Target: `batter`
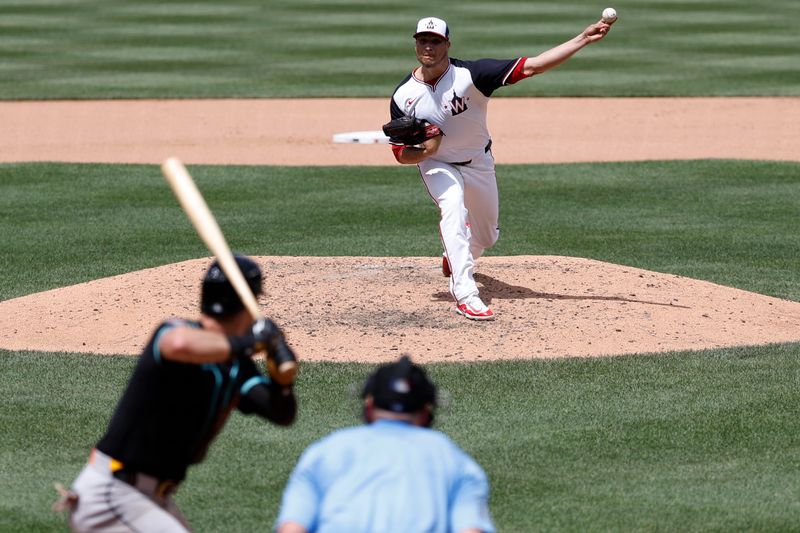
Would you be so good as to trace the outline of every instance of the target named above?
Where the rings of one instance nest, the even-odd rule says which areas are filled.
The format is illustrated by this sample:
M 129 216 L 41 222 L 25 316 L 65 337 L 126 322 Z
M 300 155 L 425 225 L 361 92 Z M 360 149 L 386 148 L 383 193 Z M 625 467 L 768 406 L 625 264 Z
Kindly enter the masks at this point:
M 210 444 L 221 430 L 233 409 L 246 414 L 256 414 L 276 424 L 290 425 L 295 417 L 296 403 L 292 385 L 282 386 L 261 373 L 250 355 L 266 348 L 270 357 L 278 349 L 288 349 L 278 328 L 268 318 L 254 322 L 218 264 L 214 262 L 205 275 L 202 286 L 201 315 L 199 320 L 170 319 L 157 327 L 140 357 L 106 431 L 90 454 L 88 463 L 75 480 L 71 491 L 64 491 L 55 509 L 69 511 L 71 529 L 80 532 L 185 532 L 191 529 L 171 498 L 191 466 L 203 460 Z M 236 260 L 254 294 L 260 294 L 262 282 L 260 267 L 248 258 L 237 255 Z
M 398 86 L 391 97 L 390 112 L 392 120 L 404 116 L 415 116 L 439 127 L 440 133 L 417 146 L 396 145 L 392 147 L 396 160 L 402 164 L 416 164 L 428 193 L 440 210 L 440 236 L 444 251 L 442 273 L 450 278 L 450 291 L 456 302 L 456 312 L 471 320 L 492 320 L 496 316 L 481 298 L 473 274 L 476 260 L 497 241 L 499 234 L 499 202 L 491 138 L 486 123 L 488 101 L 495 90 L 556 67 L 587 45 L 598 41 L 606 35 L 612 25 L 601 21 L 591 25 L 574 38 L 534 57 L 521 57 L 507 60 L 487 59 L 464 61 L 449 57 L 450 41 L 449 27 L 443 19 L 428 16 L 418 21 L 415 34 L 416 56 L 421 66 L 414 69 Z

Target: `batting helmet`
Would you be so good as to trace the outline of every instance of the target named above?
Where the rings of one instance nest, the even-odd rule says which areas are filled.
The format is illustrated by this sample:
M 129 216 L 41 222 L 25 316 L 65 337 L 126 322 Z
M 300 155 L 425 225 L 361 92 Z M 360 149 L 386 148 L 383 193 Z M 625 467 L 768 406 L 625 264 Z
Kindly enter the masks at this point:
M 201 310 L 203 314 L 220 317 L 233 315 L 244 309 L 244 305 L 216 259 L 209 268 L 202 281 L 201 300 Z M 236 255 L 235 260 L 254 295 L 259 295 L 262 290 L 262 275 L 260 267 L 252 260 L 244 256 Z

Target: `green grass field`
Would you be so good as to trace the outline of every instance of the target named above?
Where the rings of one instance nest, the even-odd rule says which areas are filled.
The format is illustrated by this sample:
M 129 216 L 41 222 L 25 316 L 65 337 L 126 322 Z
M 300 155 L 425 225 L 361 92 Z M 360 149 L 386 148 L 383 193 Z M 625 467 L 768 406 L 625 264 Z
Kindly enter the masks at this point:
M 543 1 L 444 1 L 433 5 L 421 0 L 411 0 L 399 5 L 361 0 L 226 0 L 137 0 L 4 0 L 0 5 L 0 99 L 117 98 L 387 96 L 415 64 L 411 35 L 418 18 L 429 15 L 444 17 L 452 26 L 452 56 L 462 58 L 532 56 L 571 38 L 598 19 L 605 4 L 583 0 Z M 800 95 L 800 71 L 797 67 L 796 21 L 800 18 L 800 4 L 795 0 L 776 0 L 765 4 L 744 0 L 620 0 L 613 3 L 621 17 L 609 37 L 559 68 L 560 72 L 502 91 L 503 95 L 612 96 Z
M 793 531 L 800 517 L 800 448 L 797 443 L 799 398 L 797 363 L 800 347 L 796 345 L 642 357 L 430 366 L 431 375 L 450 398 L 437 423 L 485 466 L 492 484 L 492 509 L 499 531 Z M 54 496 L 51 481 L 68 481 L 81 469 L 87 451 L 105 425 L 134 359 L 56 354 L 2 353 L 3 426 L 0 530 L 25 532 L 57 530 L 61 521 L 48 510 Z M 336 427 L 356 423 L 359 403 L 348 391 L 362 381 L 368 368 L 353 364 L 307 364 L 298 383 L 302 415 L 292 429 L 280 429 L 235 414 L 203 464 L 193 469 L 176 500 L 198 531 L 263 531 L 274 520 L 283 484 L 303 446 Z
M 502 237 L 488 255 L 566 255 L 586 257 L 697 278 L 800 301 L 800 257 L 800 227 L 795 210 L 800 201 L 799 164 L 770 162 L 698 161 L 524 166 L 503 166 L 499 171 Z M 209 254 L 171 195 L 158 167 L 145 165 L 16 164 L 0 166 L 0 222 L 7 236 L 0 244 L 0 267 L 14 276 L 0 287 L 0 299 Z M 258 255 L 434 256 L 440 252 L 436 213 L 414 168 L 256 167 L 189 166 L 235 249 Z
M 492 511 L 500 531 L 792 530 L 800 518 L 800 446 L 796 443 L 800 344 L 637 357 L 433 365 L 430 372 L 451 399 L 438 424 L 487 469 L 492 485 Z M 800 232 L 794 209 L 800 200 L 797 163 L 691 161 L 582 165 L 500 166 L 503 236 L 493 255 L 558 254 L 595 258 L 699 278 L 800 301 L 797 250 Z M 137 269 L 208 255 L 154 165 L 1 164 L 0 169 L 3 299 Z M 234 248 L 255 255 L 437 255 L 436 210 L 423 192 L 414 168 L 288 168 L 193 166 L 191 170 Z M 103 430 L 134 361 L 128 357 L 0 352 L 3 432 L 0 437 L 0 519 L 0 531 L 46 531 L 58 529 L 63 520 L 49 511 L 53 481 L 69 482 L 80 469 L 87 451 Z M 235 414 L 205 463 L 194 469 L 177 500 L 198 531 L 254 531 L 274 521 L 283 484 L 302 448 L 331 429 L 358 422 L 358 403 L 350 391 L 361 382 L 370 368 L 360 364 L 305 364 L 298 385 L 302 414 L 293 429 L 279 429 Z
M 491 509 L 499 531 L 796 531 L 800 522 L 800 421 L 800 343 L 700 352 L 585 359 L 430 365 L 431 374 L 450 398 L 437 423 L 486 468 L 492 487 Z M 0 101 L 25 99 L 387 96 L 415 64 L 410 33 L 420 16 L 442 16 L 452 25 L 453 56 L 465 59 L 534 55 L 577 34 L 608 5 L 576 0 L 559 2 L 470 0 L 395 4 L 350 0 L 114 0 L 1 0 L 0 9 Z M 491 255 L 550 254 L 586 257 L 702 279 L 800 302 L 800 221 L 800 164 L 741 161 L 687 161 L 578 165 L 503 166 L 499 169 L 503 236 Z M 154 165 L 0 164 L 0 300 L 139 269 L 208 255 Z M 800 96 L 796 27 L 800 6 L 796 0 L 757 3 L 740 0 L 622 0 L 612 3 L 621 16 L 609 37 L 545 76 L 498 92 L 498 96 Z M 435 210 L 412 168 L 294 168 L 197 166 L 190 168 L 234 249 L 253 255 L 338 255 L 435 256 L 440 253 Z M 0 351 L 0 532 L 64 531 L 64 518 L 51 513 L 52 481 L 71 482 L 105 427 L 134 362 L 130 357 Z M 298 383 L 301 416 L 294 427 L 284 430 L 235 414 L 203 464 L 193 469 L 177 500 L 198 532 L 270 530 L 287 475 L 304 446 L 333 429 L 358 422 L 358 402 L 352 393 L 371 369 L 363 364 L 304 364 Z

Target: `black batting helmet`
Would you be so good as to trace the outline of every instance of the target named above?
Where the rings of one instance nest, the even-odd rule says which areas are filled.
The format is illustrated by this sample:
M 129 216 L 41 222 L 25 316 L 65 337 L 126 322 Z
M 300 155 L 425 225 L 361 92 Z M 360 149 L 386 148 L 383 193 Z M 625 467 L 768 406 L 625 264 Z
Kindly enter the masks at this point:
M 201 300 L 201 310 L 203 314 L 218 317 L 233 315 L 244 309 L 244 305 L 216 259 L 209 268 L 202 281 Z M 252 260 L 244 256 L 236 255 L 235 260 L 254 295 L 259 295 L 262 290 L 262 275 L 260 267 Z

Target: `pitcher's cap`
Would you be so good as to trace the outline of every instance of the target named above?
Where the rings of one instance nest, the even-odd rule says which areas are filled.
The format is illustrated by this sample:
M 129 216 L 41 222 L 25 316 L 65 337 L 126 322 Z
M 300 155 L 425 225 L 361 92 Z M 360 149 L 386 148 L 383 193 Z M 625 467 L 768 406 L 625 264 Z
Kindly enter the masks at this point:
M 440 36 L 449 41 L 449 29 L 446 22 L 441 19 L 433 17 L 425 17 L 427 18 L 420 19 L 417 24 L 416 31 L 413 36 L 415 39 L 419 34 L 426 33 L 432 33 Z

